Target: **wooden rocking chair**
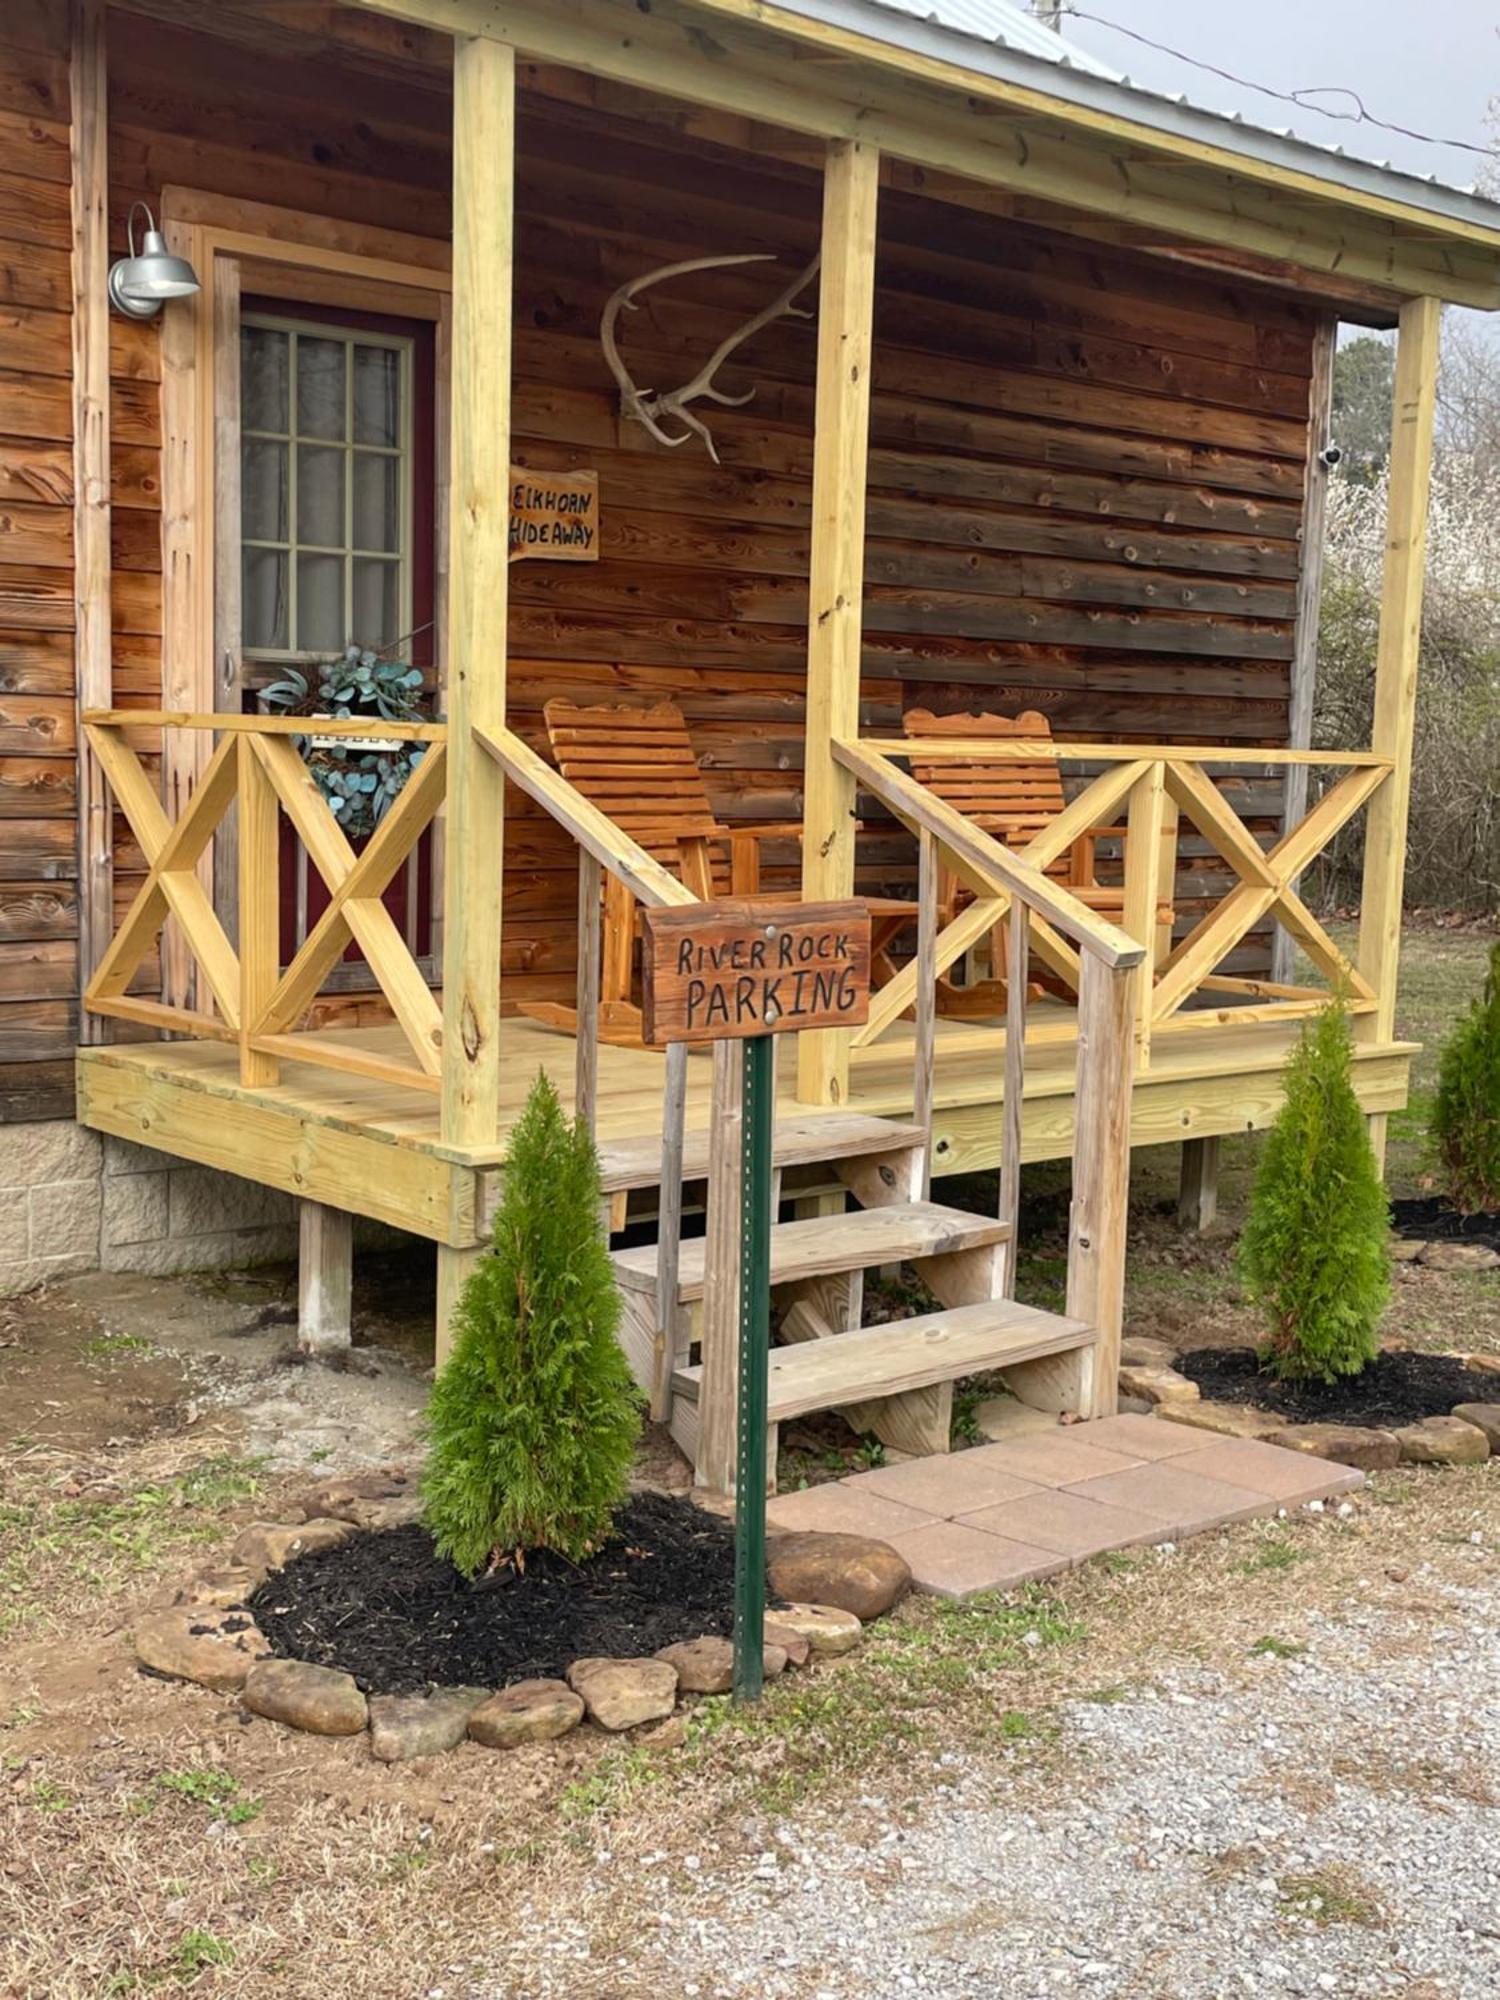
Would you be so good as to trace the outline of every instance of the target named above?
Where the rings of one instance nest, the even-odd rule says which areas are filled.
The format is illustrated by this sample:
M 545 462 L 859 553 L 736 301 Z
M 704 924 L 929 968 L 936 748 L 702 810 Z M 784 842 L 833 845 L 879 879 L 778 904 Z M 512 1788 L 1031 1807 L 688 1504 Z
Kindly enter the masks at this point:
M 954 758 L 924 760 L 918 751 L 910 757 L 912 776 L 969 820 L 1011 849 L 1020 850 L 1064 810 L 1065 800 L 1060 764 L 1053 760 L 1006 761 L 988 754 L 969 762 Z M 1125 908 L 1124 884 L 1100 884 L 1096 874 L 1096 844 L 1101 836 L 1125 837 L 1122 826 L 1089 827 L 1044 872 L 1091 909 L 1119 924 Z M 906 737 L 970 737 L 988 744 L 998 739 L 1052 739 L 1050 721 L 1038 711 L 1024 711 L 1013 718 L 988 713 L 939 716 L 923 708 L 904 713 Z M 1005 924 L 1000 923 L 991 935 L 991 978 L 959 986 L 944 978 L 938 985 L 943 1012 L 988 1017 L 1005 1007 L 1006 953 Z M 951 870 L 939 870 L 939 925 L 946 925 L 970 897 Z M 1170 899 L 1157 909 L 1157 930 L 1169 938 L 1174 915 Z
M 802 839 L 800 821 L 727 827 L 713 813 L 683 715 L 675 703 L 581 706 L 563 697 L 546 702 L 544 713 L 554 760 L 563 777 L 699 897 L 753 897 L 761 893 L 761 842 Z M 608 872 L 604 881 L 600 1040 L 622 1046 L 641 1047 L 641 1011 L 631 997 L 638 912 L 629 888 Z M 872 958 L 888 977 L 894 969 L 885 954 L 892 935 L 916 915 L 916 904 L 867 898 L 874 926 Z M 576 1032 L 576 1010 L 557 1003 L 529 1003 L 520 1009 L 529 1019 Z M 796 901 L 794 891 L 775 893 L 777 902 Z

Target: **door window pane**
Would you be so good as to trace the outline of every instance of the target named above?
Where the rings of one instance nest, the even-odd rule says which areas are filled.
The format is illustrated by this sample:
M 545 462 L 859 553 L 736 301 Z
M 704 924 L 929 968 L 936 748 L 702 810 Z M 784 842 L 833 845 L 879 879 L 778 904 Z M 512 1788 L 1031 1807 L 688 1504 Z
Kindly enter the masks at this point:
M 257 542 L 286 542 L 289 532 L 287 476 L 287 444 L 247 438 L 242 447 L 242 532 L 246 540 Z
M 302 445 L 297 453 L 297 539 L 300 544 L 329 548 L 342 548 L 346 543 L 343 486 L 346 454 L 342 451 Z
M 346 434 L 346 404 L 345 381 L 347 346 L 340 341 L 303 335 L 298 337 L 296 363 L 297 429 L 300 436 L 342 440 Z
M 353 640 L 361 646 L 379 650 L 390 645 L 401 636 L 399 599 L 400 569 L 394 561 L 356 557 L 353 569 Z
M 289 431 L 289 333 L 257 325 L 245 325 L 241 335 L 241 384 L 242 424 L 245 429 L 285 434 Z
M 297 647 L 303 651 L 332 652 L 340 650 L 346 642 L 344 595 L 344 559 L 337 555 L 299 554 L 297 561 Z
M 359 346 L 354 349 L 354 441 L 361 444 L 394 447 L 399 443 L 399 407 L 400 357 L 396 350 L 371 346 Z
M 394 454 L 355 452 L 353 456 L 353 545 L 357 550 L 395 552 L 400 548 L 400 524 L 401 462 Z
M 288 646 L 288 558 L 284 551 L 246 547 L 243 553 L 242 582 L 242 609 L 243 645 L 246 650 L 285 651 Z

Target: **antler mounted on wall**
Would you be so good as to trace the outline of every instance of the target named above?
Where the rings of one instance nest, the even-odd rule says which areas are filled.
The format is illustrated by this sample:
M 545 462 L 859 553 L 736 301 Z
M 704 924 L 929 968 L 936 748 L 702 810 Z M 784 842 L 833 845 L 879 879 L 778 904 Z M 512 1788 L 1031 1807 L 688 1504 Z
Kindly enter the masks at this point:
M 600 337 L 607 363 L 620 389 L 622 416 L 640 422 L 660 444 L 676 447 L 695 435 L 701 437 L 713 462 L 719 462 L 710 429 L 685 406 L 700 398 L 728 407 L 746 405 L 756 393 L 753 387 L 741 395 L 729 395 L 713 386 L 713 377 L 731 354 L 763 327 L 781 316 L 811 318 L 813 313 L 793 303 L 819 269 L 820 257 L 813 259 L 770 304 L 721 342 L 698 373 L 676 390 L 644 391 L 634 382 L 621 357 L 615 334 L 621 310 L 635 310 L 638 296 L 649 287 L 679 275 L 761 261 L 776 261 L 768 252 L 707 257 L 675 263 L 649 271 L 621 286 L 608 300 L 600 324 Z M 663 429 L 663 419 L 674 419 L 686 428 L 676 435 Z

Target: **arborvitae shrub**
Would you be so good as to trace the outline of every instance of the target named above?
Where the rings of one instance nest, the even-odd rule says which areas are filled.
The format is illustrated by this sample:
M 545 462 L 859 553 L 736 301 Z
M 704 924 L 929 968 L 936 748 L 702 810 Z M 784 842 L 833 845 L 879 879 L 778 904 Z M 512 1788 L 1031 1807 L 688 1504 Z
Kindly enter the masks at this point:
M 452 1353 L 434 1385 L 427 1420 L 430 1451 L 423 1483 L 425 1519 L 438 1550 L 469 1576 L 511 1555 L 544 1547 L 577 1561 L 602 1542 L 625 1496 L 640 1425 L 640 1399 L 617 1338 L 620 1304 L 599 1217 L 600 1187 L 597 1155 L 587 1128 L 567 1123 L 550 1080 L 540 1073 L 511 1138 L 491 1251 L 478 1264 L 460 1297 Z
M 1280 1379 L 1332 1379 L 1360 1371 L 1378 1352 L 1376 1329 L 1390 1294 L 1387 1199 L 1350 1077 L 1352 1040 L 1347 1012 L 1336 1000 L 1307 1025 L 1286 1066 L 1285 1101 L 1269 1137 L 1252 1193 L 1249 1219 L 1240 1246 L 1240 1271 L 1249 1296 L 1267 1318 L 1269 1334 L 1260 1351 L 1262 1363 Z
M 1450 1035 L 1441 1054 L 1437 1089 L 1429 1129 L 1440 1164 L 1445 1190 L 1453 1204 L 1466 1214 L 1500 1209 L 1500 942 L 1492 947 L 1482 992 Z

